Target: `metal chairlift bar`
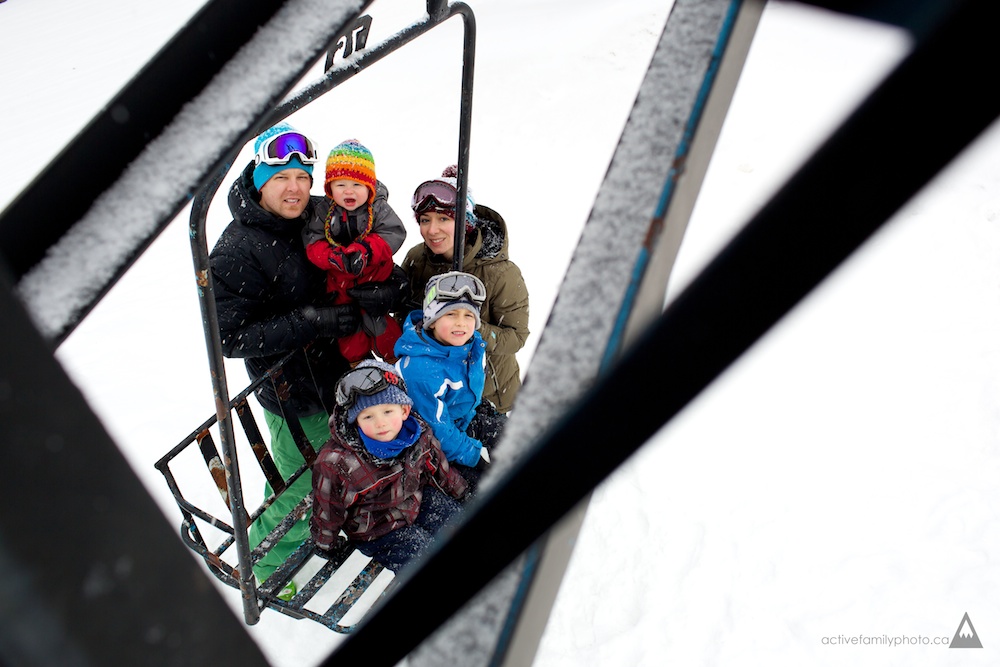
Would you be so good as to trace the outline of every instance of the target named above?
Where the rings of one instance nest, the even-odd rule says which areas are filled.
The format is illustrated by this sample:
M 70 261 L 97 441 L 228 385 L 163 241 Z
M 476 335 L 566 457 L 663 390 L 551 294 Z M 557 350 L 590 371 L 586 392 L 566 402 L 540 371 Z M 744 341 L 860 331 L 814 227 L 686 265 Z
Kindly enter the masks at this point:
M 267 448 L 262 435 L 251 412 L 247 400 L 237 403 L 236 410 L 253 452 L 264 474 L 265 480 L 276 493 L 285 488 L 285 481 L 278 470 Z
M 153 466 L 160 470 L 175 457 L 203 432 L 208 429 L 217 422 L 217 418 L 214 416 L 209 418 L 195 429 L 184 439 L 160 458 Z M 269 380 L 273 369 L 268 369 L 264 374 L 230 401 L 231 405 L 245 401 L 248 396 L 255 391 L 258 386 L 265 381 Z M 276 364 L 276 366 L 281 366 L 290 354 Z
M 284 405 L 282 413 L 297 449 L 309 467 L 314 463 L 317 453 L 313 448 L 301 425 L 298 416 L 290 405 Z
M 611 368 L 623 349 L 662 313 L 669 277 L 715 147 L 766 0 L 742 0 L 714 9 L 711 2 L 700 1 L 695 8 L 680 0 L 674 4 L 661 37 L 660 48 L 670 44 L 671 57 L 655 52 L 601 190 L 614 190 L 625 172 L 631 172 L 628 180 L 636 189 L 623 213 L 642 218 L 646 198 L 637 193 L 647 189 L 657 191 L 656 206 L 646 232 L 600 364 L 593 367 L 596 376 Z M 528 562 L 505 625 L 501 629 L 487 667 L 515 667 L 532 662 L 580 533 L 590 495 L 560 521 L 545 537 L 534 543 L 522 557 Z M 682 116 L 686 108 L 688 116 L 682 133 L 655 133 L 662 145 L 649 154 L 674 153 L 674 160 L 657 168 L 650 164 L 637 175 L 624 147 L 639 142 L 651 145 L 653 137 L 636 138 L 638 126 L 660 118 L 656 125 L 669 126 L 668 118 Z M 454 623 L 450 623 L 418 649 L 428 664 Z M 709 55 L 694 46 L 701 42 L 695 35 L 716 33 L 717 42 Z M 683 83 L 692 80 L 691 72 L 700 71 L 705 58 L 702 82 L 696 90 Z M 549 319 L 559 340 L 559 317 L 555 310 Z M 674 114 L 660 110 L 663 99 L 676 107 Z M 586 226 L 594 225 L 602 214 L 595 209 Z M 540 342 L 535 356 L 552 350 Z M 492 594 L 492 586 L 480 596 L 487 599 Z M 531 406 L 525 406 L 528 413 L 519 416 L 531 418 Z M 649 107 L 657 107 L 655 115 L 649 116 Z M 410 658 L 415 667 L 422 661 Z
M 260 619 L 252 570 L 245 509 L 231 414 L 226 398 L 229 391 L 225 371 L 209 258 L 206 227 L 208 209 L 242 145 L 232 147 L 225 163 L 228 168 L 217 170 L 208 184 L 198 194 L 193 203 L 189 222 L 190 242 L 215 399 L 222 451 L 230 484 L 230 499 L 241 581 L 244 614 L 247 624 L 254 624 Z M 455 3 L 445 10 L 428 0 L 428 20 L 414 25 L 342 66 L 327 72 L 322 79 L 293 96 L 268 115 L 258 132 L 286 118 L 294 112 L 399 48 L 455 15 L 462 15 L 465 34 L 463 55 L 462 112 L 459 145 L 459 163 L 467 166 L 469 137 L 471 126 L 471 107 L 475 24 L 473 11 L 464 3 Z M 463 181 L 461 188 L 464 192 L 466 187 Z
M 922 36 L 943 20 L 947 13 L 951 11 L 951 3 L 934 0 L 796 0 L 801 3 L 832 11 L 903 28 L 909 31 L 916 36 Z
M 203 431 L 196 439 L 201 454 L 211 477 L 221 495 L 223 501 L 228 508 L 229 502 L 228 484 L 225 478 L 224 465 L 219 455 L 213 439 L 209 431 Z
M 163 513 L 59 363 L 16 297 L 0 260 L 0 337 L 9 342 L 0 353 L 0 413 L 6 464 L 18 471 L 12 492 L 16 498 L 30 499 L 30 504 L 0 512 L 0 639 L 5 664 L 61 665 L 146 664 L 165 662 L 195 666 L 232 662 L 249 667 L 268 663 L 214 587 L 204 585 L 204 573 L 163 519 Z M 44 493 L 29 494 L 29 489 L 45 489 Z
M 915 46 L 914 50 L 770 202 L 749 223 L 620 361 L 502 481 L 468 509 L 464 522 L 426 558 L 403 573 L 395 592 L 322 665 L 349 665 L 377 654 L 386 665 L 402 658 L 650 438 L 886 222 L 888 218 L 1000 115 L 1000 101 L 985 84 L 992 75 L 991 33 L 1000 16 L 1000 7 L 991 0 L 968 0 Z M 559 478 L 561 493 L 548 496 L 546 505 L 537 505 L 537 490 Z M 611 422 L 608 418 L 628 396 L 631 419 Z M 656 380 L 656 392 L 634 392 L 635 385 Z M 915 130 L 920 129 L 920 151 L 912 150 Z M 463 586 L 441 587 L 443 580 L 464 582 Z M 389 632 L 395 640 L 390 646 L 383 641 Z
M 76 291 L 75 298 L 65 300 L 67 310 L 45 319 L 46 336 L 57 347 L 113 286 L 189 200 L 197 185 L 188 188 L 177 182 L 169 194 L 161 192 L 154 202 L 165 208 L 145 231 L 132 237 L 106 260 L 105 272 L 91 273 L 74 282 L 79 274 L 64 275 L 43 261 L 48 250 L 59 244 L 82 221 L 103 193 L 120 195 L 127 189 L 120 178 L 127 166 L 148 157 L 149 145 L 183 117 L 182 108 L 211 90 L 217 76 L 229 62 L 238 57 L 240 49 L 254 39 L 261 26 L 272 24 L 276 14 L 289 4 L 301 5 L 302 0 L 242 3 L 231 0 L 216 0 L 205 6 L 137 76 L 91 122 L 0 216 L 0 251 L 11 263 L 14 278 L 22 290 L 25 280 L 32 278 Z M 274 82 L 263 92 L 271 102 L 255 103 L 261 114 L 278 102 L 305 73 L 313 59 L 306 56 L 300 69 L 291 69 L 280 82 Z M 34 213 L 57 191 L 67 202 L 50 222 L 49 233 L 41 234 L 33 223 Z M 214 158 L 200 160 L 202 179 L 224 164 L 225 147 L 220 144 Z M 103 155 L 103 170 L 89 170 L 79 165 L 90 162 L 94 153 Z M 354 0 L 327 15 L 338 17 L 354 3 L 361 11 L 371 0 Z M 26 299 L 30 312 L 39 307 L 38 296 Z M 316 57 L 329 49 L 329 43 L 317 46 Z M 215 140 L 209 140 L 201 150 L 215 150 Z M 247 134 L 233 143 L 241 145 L 253 135 Z
M 268 127 L 282 120 L 370 65 L 426 33 L 454 16 L 461 16 L 464 22 L 463 61 L 460 108 L 459 149 L 457 163 L 458 198 L 456 204 L 456 219 L 461 220 L 459 212 L 465 210 L 468 193 L 468 176 L 470 150 L 476 38 L 477 31 L 474 13 L 466 3 L 458 2 L 448 5 L 442 0 L 427 0 L 428 20 L 410 27 L 370 50 L 357 60 L 328 71 L 321 80 L 303 89 L 277 108 L 261 129 Z M 459 270 L 463 269 L 465 237 L 465 225 L 455 224 L 453 268 Z
M 232 515 L 232 524 L 238 562 L 239 584 L 245 621 L 252 626 L 259 618 L 256 589 L 251 563 L 248 535 L 249 523 L 245 506 L 236 448 L 229 394 L 218 323 L 218 316 L 211 276 L 207 244 L 205 240 L 205 222 L 211 198 L 224 178 L 225 170 L 217 170 L 210 183 L 214 188 L 200 191 L 192 204 L 191 219 L 192 231 L 190 243 L 198 288 L 199 300 L 213 389 L 220 443 L 229 491 L 229 505 Z
M 465 19 L 464 49 L 460 119 L 459 154 L 457 165 L 457 174 L 458 194 L 456 202 L 453 261 L 453 269 L 464 270 L 465 231 L 465 213 L 468 194 L 468 180 L 469 154 L 471 139 L 471 129 L 476 29 L 474 17 L 471 12 L 462 15 Z
M 256 31 L 282 9 L 285 2 L 242 2 L 238 0 L 211 0 L 191 20 L 140 72 L 43 172 L 4 212 L 0 220 L 0 250 L 15 279 L 19 278 L 41 259 L 54 238 L 60 237 L 85 214 L 95 196 L 108 189 L 127 165 L 136 158 L 147 144 L 167 127 L 188 101 L 198 95 Z M 35 224 L 39 210 L 50 210 L 45 228 Z M 102 169 L 88 169 L 94 155 L 102 155 Z M 57 207 L 48 206 L 53 191 L 60 192 L 61 205 Z

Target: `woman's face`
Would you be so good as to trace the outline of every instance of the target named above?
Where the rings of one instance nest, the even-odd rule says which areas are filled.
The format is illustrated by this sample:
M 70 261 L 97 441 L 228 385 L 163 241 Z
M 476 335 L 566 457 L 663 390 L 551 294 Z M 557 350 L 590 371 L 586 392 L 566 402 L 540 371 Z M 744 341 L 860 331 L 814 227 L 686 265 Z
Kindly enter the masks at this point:
M 432 253 L 442 256 L 446 260 L 452 259 L 454 254 L 454 238 L 455 220 L 446 214 L 438 211 L 429 211 L 419 215 L 418 221 L 420 233 L 425 243 Z

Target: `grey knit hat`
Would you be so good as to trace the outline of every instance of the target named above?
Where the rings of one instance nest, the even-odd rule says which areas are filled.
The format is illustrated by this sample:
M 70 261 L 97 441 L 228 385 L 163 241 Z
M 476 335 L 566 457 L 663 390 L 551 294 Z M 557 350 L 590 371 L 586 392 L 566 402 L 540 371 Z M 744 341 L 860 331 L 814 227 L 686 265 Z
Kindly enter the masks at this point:
M 413 401 L 404 390 L 405 385 L 389 383 L 383 390 L 371 395 L 358 394 L 353 403 L 348 407 L 347 414 L 348 423 L 355 423 L 360 412 L 372 406 L 384 404 L 413 405 Z M 376 368 L 397 378 L 401 381 L 401 376 L 393 365 L 377 360 L 364 360 L 357 365 L 354 370 L 370 367 Z

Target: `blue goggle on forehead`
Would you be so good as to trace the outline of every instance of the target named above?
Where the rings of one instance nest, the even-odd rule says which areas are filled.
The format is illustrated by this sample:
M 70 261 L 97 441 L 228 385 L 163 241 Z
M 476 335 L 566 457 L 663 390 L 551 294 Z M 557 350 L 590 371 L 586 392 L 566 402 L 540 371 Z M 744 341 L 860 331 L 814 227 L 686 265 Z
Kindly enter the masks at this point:
M 317 155 L 314 145 L 306 136 L 299 133 L 287 132 L 270 137 L 262 143 L 254 158 L 255 166 L 263 163 L 271 166 L 287 164 L 292 157 L 298 157 L 303 164 L 315 164 L 317 160 Z

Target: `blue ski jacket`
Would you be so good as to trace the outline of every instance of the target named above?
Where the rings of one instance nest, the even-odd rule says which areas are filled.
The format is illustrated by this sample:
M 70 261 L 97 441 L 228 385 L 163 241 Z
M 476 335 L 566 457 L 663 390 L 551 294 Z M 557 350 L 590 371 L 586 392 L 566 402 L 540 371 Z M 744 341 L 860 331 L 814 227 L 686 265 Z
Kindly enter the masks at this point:
M 402 335 L 396 343 L 394 351 L 398 358 L 397 367 L 407 386 L 407 392 L 413 401 L 417 412 L 430 426 L 448 460 L 468 466 L 475 466 L 480 459 L 483 444 L 465 433 L 482 398 L 485 382 L 485 343 L 477 330 L 469 342 L 462 346 L 447 346 L 440 343 L 429 334 L 424 332 L 422 325 L 423 311 L 411 311 L 405 320 Z

